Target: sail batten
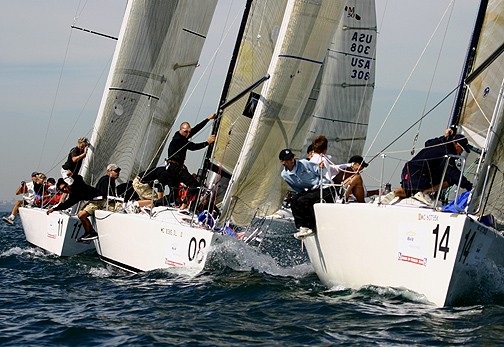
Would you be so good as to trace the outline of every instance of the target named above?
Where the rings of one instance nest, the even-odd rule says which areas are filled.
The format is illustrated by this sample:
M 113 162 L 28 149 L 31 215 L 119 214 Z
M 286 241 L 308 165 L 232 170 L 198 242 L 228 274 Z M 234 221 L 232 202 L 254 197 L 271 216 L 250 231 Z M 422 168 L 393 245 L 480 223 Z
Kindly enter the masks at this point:
M 224 87 L 226 94 L 222 99 L 222 104 L 233 98 L 262 77 L 266 75 L 273 53 L 288 0 L 278 0 L 274 1 L 264 0 L 249 0 L 245 9 L 239 40 L 235 48 L 234 59 Z M 234 170 L 240 154 L 252 120 L 251 115 L 260 96 L 261 84 L 250 92 L 249 96 L 243 97 L 224 109 L 219 119 L 216 139 L 209 159 L 211 170 L 221 177 L 219 184 L 220 189 L 217 195 L 217 203 L 221 202 L 229 182 L 230 177 Z

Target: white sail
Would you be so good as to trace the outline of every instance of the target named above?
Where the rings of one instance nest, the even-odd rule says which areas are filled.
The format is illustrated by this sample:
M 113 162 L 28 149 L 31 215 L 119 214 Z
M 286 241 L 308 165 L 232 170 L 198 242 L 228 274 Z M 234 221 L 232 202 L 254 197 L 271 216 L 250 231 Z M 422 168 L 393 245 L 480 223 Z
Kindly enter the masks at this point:
M 327 137 L 329 141 L 328 153 L 332 157 L 331 161 L 338 163 L 344 163 L 353 155 L 358 155 L 362 154 L 366 138 L 375 81 L 375 62 L 377 35 L 375 0 L 354 0 L 345 2 L 345 10 L 327 53 L 322 70 L 321 82 L 317 90 L 312 93 L 315 107 L 304 112 L 310 113 L 309 133 L 300 151 L 303 157 L 314 136 L 323 135 Z M 303 135 L 307 132 L 301 130 L 299 134 Z M 293 149 L 300 149 L 293 143 Z
M 257 0 L 252 2 L 246 22 L 246 26 L 239 45 L 235 68 L 231 71 L 232 75 L 227 93 L 230 98 L 236 95 L 266 74 L 269 66 L 285 10 L 287 0 Z M 211 158 L 211 162 L 217 167 L 230 175 L 233 171 L 239 156 L 252 119 L 243 114 L 249 100 L 244 97 L 222 111 L 219 127 Z M 255 93 L 260 93 L 260 87 L 256 87 Z
M 265 216 L 277 211 L 283 198 L 279 171 L 278 154 L 281 149 L 290 146 L 298 124 L 302 121 L 303 110 L 318 74 L 331 39 L 344 9 L 344 3 L 340 1 L 319 1 L 313 2 L 289 1 L 284 16 L 271 63 L 268 69 L 271 78 L 265 83 L 242 149 L 223 203 L 224 220 L 231 218 L 238 225 L 249 224 L 256 212 Z
M 488 4 L 471 69 L 468 74 L 469 83 L 466 84 L 466 96 L 459 122 L 459 124 L 470 141 L 478 147 L 483 149 L 480 161 L 481 172 L 479 175 L 477 192 L 482 188 L 488 164 L 495 164 L 501 172 L 504 167 L 504 125 L 503 112 L 504 108 L 502 91 L 504 79 L 504 57 L 503 53 L 504 35 L 504 0 L 490 0 Z M 504 177 L 498 172 L 492 185 L 488 184 L 485 194 L 486 207 L 482 213 L 493 215 L 499 223 L 504 224 L 504 195 L 501 190 L 504 185 Z M 485 61 L 489 63 L 486 67 Z M 476 77 L 472 78 L 473 73 Z
M 129 0 L 108 79 L 91 140 L 93 153 L 84 164 L 83 174 L 88 182 L 93 183 L 102 175 L 107 164 L 113 162 L 122 168 L 121 177 L 125 179 L 135 176 L 140 170 L 156 164 L 166 141 L 168 132 L 173 124 L 198 60 L 216 5 L 216 0 L 201 1 L 195 0 L 178 1 L 172 0 Z

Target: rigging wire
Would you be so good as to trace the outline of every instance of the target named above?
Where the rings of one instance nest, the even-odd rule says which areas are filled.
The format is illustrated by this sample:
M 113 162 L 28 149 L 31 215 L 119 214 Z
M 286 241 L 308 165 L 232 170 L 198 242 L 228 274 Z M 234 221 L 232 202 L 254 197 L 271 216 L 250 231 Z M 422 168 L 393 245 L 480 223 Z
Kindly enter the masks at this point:
M 370 146 L 366 154 L 368 154 L 381 133 L 385 125 L 390 117 L 405 89 L 407 84 L 411 79 L 413 74 L 416 70 L 426 51 L 432 41 L 434 35 L 439 28 L 441 23 L 446 15 L 451 4 L 451 2 L 446 9 L 428 41 L 412 69 L 410 73 L 402 87 L 394 102 L 381 125 Z M 436 107 L 442 102 L 439 102 L 426 114 L 421 117 L 413 126 L 423 119 L 428 114 Z M 390 146 L 407 132 L 404 132 L 390 144 L 386 148 L 390 147 Z M 453 90 L 444 98 L 441 100 L 443 101 L 456 90 L 460 86 L 458 86 Z M 374 159 L 383 152 L 380 152 L 374 155 L 370 161 Z M 409 130 L 413 127 L 409 127 L 408 130 Z
M 88 0 L 86 0 L 82 5 L 82 0 L 78 4 L 73 18 L 73 22 L 70 27 L 70 31 L 66 46 L 65 52 L 59 75 L 55 94 L 53 100 L 45 134 L 37 167 L 41 166 L 42 155 L 45 151 L 50 128 L 54 115 L 57 100 L 60 92 L 63 75 L 66 65 L 73 31 L 72 26 L 75 25 L 82 14 L 87 5 Z M 70 135 L 75 128 L 84 111 L 102 78 L 103 75 L 110 63 L 105 65 L 93 88 L 78 115 L 71 129 L 67 131 L 67 135 L 63 143 L 68 143 Z M 59 146 L 59 151 L 54 157 L 54 161 L 47 170 L 48 173 L 53 170 L 67 158 L 65 157 L 60 157 L 64 146 Z M 91 129 L 84 135 L 89 136 Z
M 375 159 L 376 157 L 385 152 L 385 150 L 389 148 L 391 146 L 397 141 L 405 134 L 426 117 L 441 104 L 457 90 L 460 86 L 461 85 L 457 85 L 453 90 L 444 97 L 437 103 L 426 113 L 422 116 L 415 122 L 405 130 L 393 140 L 385 147 L 371 158 L 368 162 L 369 163 Z
M 54 114 L 55 107 L 56 103 L 59 93 L 62 80 L 63 73 L 66 63 L 68 55 L 70 43 L 72 35 L 72 31 L 70 28 L 70 33 L 68 38 L 64 56 L 59 75 L 55 94 L 52 102 L 50 114 L 45 133 L 44 138 L 39 157 L 39 161 L 37 165 L 37 169 L 41 166 L 42 156 L 45 151 L 45 149 L 48 137 L 50 127 Z M 75 23 L 76 18 L 74 18 Z
M 440 47 L 436 62 L 434 67 L 430 84 L 428 90 L 423 108 L 421 114 L 424 114 L 426 110 L 427 104 L 432 88 L 436 74 L 440 59 L 443 49 L 451 18 L 452 14 L 453 14 L 454 6 L 451 6 L 451 10 L 447 22 L 445 30 Z M 418 140 L 422 124 L 422 121 L 420 121 L 412 144 L 411 155 L 415 155 L 415 147 Z M 450 4 L 451 5 L 455 2 L 452 0 Z M 449 9 L 447 8 L 446 12 Z
M 64 143 L 69 143 L 69 139 L 72 132 L 76 128 L 77 124 L 81 118 L 84 113 L 84 111 L 92 97 L 96 89 L 100 83 L 104 74 L 109 66 L 112 59 L 112 56 L 106 65 L 105 64 L 99 76 L 96 81 L 96 82 L 88 96 L 78 115 L 71 128 L 67 133 L 67 135 L 63 142 Z M 61 145 L 53 163 L 53 168 L 64 160 L 66 160 L 66 157 L 56 162 L 60 156 L 63 149 L 64 149 Z M 90 128 L 83 136 L 89 137 L 92 131 Z
M 210 82 L 214 67 L 216 63 L 216 58 L 212 59 L 212 60 L 210 72 L 209 71 L 207 82 L 204 89 L 203 94 L 203 96 L 205 96 L 207 92 Z M 237 14 L 233 20 L 227 32 L 222 31 L 221 33 L 220 42 L 223 43 L 229 32 L 235 22 L 238 18 L 239 18 Z M 231 4 L 229 5 L 224 27 L 225 28 L 227 27 L 230 19 L 231 13 L 231 8 L 234 6 Z M 202 96 L 199 106 L 198 110 L 197 115 L 201 115 L 201 110 L 203 103 L 204 98 Z M 200 167 L 203 167 L 204 165 L 205 160 L 205 156 L 203 156 L 201 160 Z

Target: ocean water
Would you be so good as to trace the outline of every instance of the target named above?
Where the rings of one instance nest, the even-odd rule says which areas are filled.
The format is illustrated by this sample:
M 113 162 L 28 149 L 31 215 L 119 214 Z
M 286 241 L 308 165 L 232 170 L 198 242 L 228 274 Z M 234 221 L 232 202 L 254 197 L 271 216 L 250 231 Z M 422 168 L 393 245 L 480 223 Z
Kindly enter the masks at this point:
M 421 296 L 411 292 L 389 288 L 366 287 L 356 291 L 343 288 L 327 288 L 320 283 L 299 243 L 291 235 L 293 226 L 287 223 L 273 224 L 260 249 L 224 245 L 214 250 L 206 271 L 196 277 L 189 277 L 164 271 L 130 274 L 108 267 L 93 253 L 67 258 L 53 256 L 31 246 L 25 240 L 19 218 L 14 226 L 1 223 L 0 269 L 0 346 L 238 346 L 330 346 L 334 345 L 379 346 L 500 346 L 504 344 L 504 290 L 493 292 L 487 304 L 450 308 L 436 308 L 425 302 Z M 502 276 L 496 276 L 494 286 L 502 281 Z M 482 295 L 489 296 L 482 287 Z

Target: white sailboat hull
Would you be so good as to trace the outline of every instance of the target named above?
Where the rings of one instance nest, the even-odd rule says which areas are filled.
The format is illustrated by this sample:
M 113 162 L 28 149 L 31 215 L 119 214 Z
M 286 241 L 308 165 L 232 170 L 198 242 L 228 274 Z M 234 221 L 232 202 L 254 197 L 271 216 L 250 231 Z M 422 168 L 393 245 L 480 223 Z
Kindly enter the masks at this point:
M 355 289 L 368 285 L 387 287 L 405 288 L 424 295 L 431 302 L 439 306 L 451 306 L 476 293 L 478 284 L 475 280 L 475 272 L 493 265 L 504 266 L 504 238 L 501 234 L 465 215 L 437 212 L 431 209 L 354 203 L 355 204 L 315 204 L 317 227 L 317 236 L 305 238 L 305 244 L 310 260 L 320 280 L 328 286 L 340 285 Z
M 20 217 L 25 234 L 26 240 L 33 245 L 59 256 L 72 256 L 95 249 L 93 242 L 77 242 L 76 239 L 84 234 L 84 230 L 82 224 L 76 216 L 71 216 L 58 212 L 54 212 L 47 216 L 46 209 L 21 207 L 19 210 Z
M 126 214 L 109 212 L 100 210 L 95 212 L 97 229 L 99 237 L 95 242 L 97 251 L 103 261 L 127 271 L 133 272 L 148 271 L 158 269 L 175 269 L 186 274 L 195 275 L 203 270 L 211 246 L 218 235 L 211 231 L 199 226 L 191 226 L 187 221 L 188 217 L 172 211 L 161 212 L 157 217 L 151 217 L 146 214 Z

